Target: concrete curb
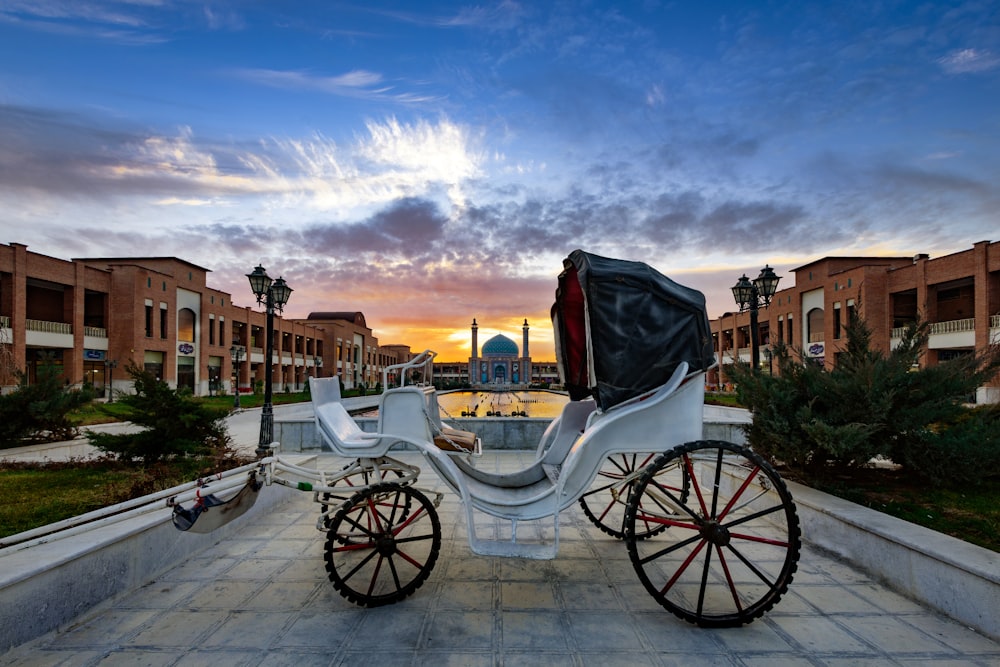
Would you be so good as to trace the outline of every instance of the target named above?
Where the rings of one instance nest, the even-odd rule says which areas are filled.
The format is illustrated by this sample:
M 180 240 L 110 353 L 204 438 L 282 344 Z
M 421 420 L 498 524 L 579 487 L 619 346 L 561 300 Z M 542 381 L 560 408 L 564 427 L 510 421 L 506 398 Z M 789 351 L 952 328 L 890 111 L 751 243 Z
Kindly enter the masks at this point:
M 1000 638 L 1000 554 L 793 482 L 787 482 L 797 507 L 804 539 L 845 559 L 897 591 L 979 631 L 996 641 Z
M 65 625 L 97 604 L 137 589 L 155 579 L 158 574 L 235 534 L 255 518 L 283 504 L 301 492 L 277 485 L 262 490 L 256 503 L 245 515 L 209 534 L 181 533 L 174 527 L 171 518 L 172 510 L 166 507 L 144 515 L 24 549 L 13 547 L 0 551 L 0 653 Z

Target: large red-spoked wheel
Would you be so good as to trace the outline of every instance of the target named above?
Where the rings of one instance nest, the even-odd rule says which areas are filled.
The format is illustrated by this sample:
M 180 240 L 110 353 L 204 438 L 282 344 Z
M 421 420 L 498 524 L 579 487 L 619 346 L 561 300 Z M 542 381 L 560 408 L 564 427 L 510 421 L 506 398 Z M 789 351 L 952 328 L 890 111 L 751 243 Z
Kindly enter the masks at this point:
M 683 619 L 707 627 L 737 626 L 752 621 L 774 606 L 786 590 L 795 572 L 801 544 L 799 524 L 793 500 L 780 476 L 762 458 L 746 447 L 719 441 L 703 441 L 686 444 L 660 456 L 635 483 L 625 516 L 626 541 L 631 561 L 645 588 L 661 605 Z M 674 490 L 687 479 L 691 487 L 685 498 Z M 648 533 L 651 523 L 670 528 L 650 537 Z
M 375 485 L 356 494 L 335 513 L 331 521 L 325 548 L 326 569 L 335 589 L 345 598 L 359 605 L 371 607 L 394 603 L 407 597 L 417 590 L 428 577 L 438 557 L 442 538 L 439 520 L 433 504 L 423 493 L 411 487 L 387 483 Z

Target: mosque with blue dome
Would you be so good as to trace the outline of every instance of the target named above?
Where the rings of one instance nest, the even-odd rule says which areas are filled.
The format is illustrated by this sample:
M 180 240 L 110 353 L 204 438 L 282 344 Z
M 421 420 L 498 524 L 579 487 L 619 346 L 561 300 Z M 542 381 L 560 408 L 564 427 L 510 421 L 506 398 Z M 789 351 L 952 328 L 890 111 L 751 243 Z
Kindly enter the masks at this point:
M 471 335 L 472 339 L 471 350 L 472 355 L 469 359 L 469 376 L 472 386 L 495 386 L 528 385 L 531 380 L 531 359 L 529 353 L 529 328 L 526 318 L 523 325 L 523 342 L 520 350 L 515 341 L 502 334 L 497 334 L 484 342 L 480 351 L 478 344 L 478 324 L 474 318 L 471 327 Z

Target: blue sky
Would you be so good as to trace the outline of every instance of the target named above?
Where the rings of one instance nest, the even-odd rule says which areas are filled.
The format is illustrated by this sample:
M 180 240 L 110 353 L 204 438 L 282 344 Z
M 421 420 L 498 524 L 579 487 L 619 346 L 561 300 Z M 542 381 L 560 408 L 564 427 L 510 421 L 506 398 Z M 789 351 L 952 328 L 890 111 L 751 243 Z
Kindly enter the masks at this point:
M 253 303 L 245 276 L 259 262 L 296 289 L 285 313 L 302 317 L 314 310 L 362 310 L 382 342 L 435 347 L 448 359 L 468 356 L 468 325 L 477 317 L 481 341 L 500 331 L 520 342 L 520 321 L 530 320 L 534 358 L 552 358 L 549 310 L 562 258 L 577 247 L 603 255 L 646 261 L 674 279 L 705 291 L 711 317 L 734 308 L 729 288 L 744 271 L 753 277 L 766 262 L 792 282 L 787 270 L 826 255 L 945 255 L 997 236 L 1000 200 L 1000 2 L 437 2 L 260 2 L 0 0 L 0 238 L 55 257 L 175 255 L 211 269 L 210 285 L 231 291 L 238 305 Z

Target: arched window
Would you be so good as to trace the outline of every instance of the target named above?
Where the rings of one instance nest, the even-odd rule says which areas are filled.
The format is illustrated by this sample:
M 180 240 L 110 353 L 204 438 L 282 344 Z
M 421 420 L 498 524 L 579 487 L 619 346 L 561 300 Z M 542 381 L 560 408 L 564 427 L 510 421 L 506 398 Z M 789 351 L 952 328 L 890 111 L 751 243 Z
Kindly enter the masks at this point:
M 178 311 L 178 341 L 195 343 L 195 313 L 191 309 L 185 308 Z
M 813 308 L 807 315 L 808 342 L 824 342 L 824 311 L 820 308 Z

